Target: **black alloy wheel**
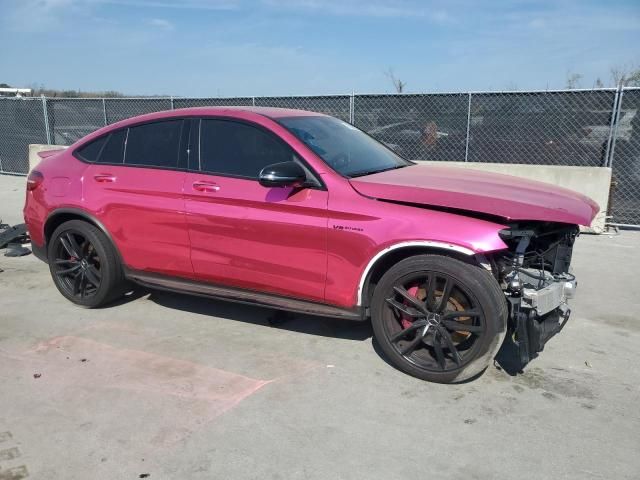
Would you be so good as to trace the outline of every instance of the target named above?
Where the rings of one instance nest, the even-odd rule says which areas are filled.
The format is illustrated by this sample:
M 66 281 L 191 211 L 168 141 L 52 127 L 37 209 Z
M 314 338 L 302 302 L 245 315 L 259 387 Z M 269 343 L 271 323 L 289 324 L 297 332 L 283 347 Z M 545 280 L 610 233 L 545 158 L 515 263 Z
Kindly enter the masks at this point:
M 482 372 L 488 366 L 500 347 L 506 331 L 507 303 L 503 292 L 490 272 L 479 266 L 450 257 L 438 255 L 417 255 L 400 261 L 386 272 L 376 285 L 371 303 L 372 323 L 376 340 L 390 362 L 400 370 L 422 379 L 442 383 L 452 383 L 467 380 Z
M 385 300 L 388 305 L 384 323 L 386 332 L 392 345 L 406 360 L 426 370 L 437 371 L 446 371 L 464 366 L 473 356 L 473 348 L 479 338 L 485 331 L 485 319 L 480 304 L 474 297 L 461 283 L 451 276 L 437 272 L 418 272 L 399 279 L 393 287 L 393 293 Z
M 102 277 L 101 266 L 101 260 L 94 246 L 82 233 L 76 230 L 68 230 L 58 237 L 54 246 L 55 253 L 52 271 L 58 278 L 60 283 L 69 295 L 82 299 L 94 296 L 99 291 Z
M 70 220 L 58 226 L 51 236 L 48 242 L 48 261 L 50 270 L 54 283 L 62 295 L 74 303 L 91 308 L 102 306 L 125 293 L 128 285 L 125 279 L 122 266 L 115 248 L 107 236 L 97 226 L 82 220 Z

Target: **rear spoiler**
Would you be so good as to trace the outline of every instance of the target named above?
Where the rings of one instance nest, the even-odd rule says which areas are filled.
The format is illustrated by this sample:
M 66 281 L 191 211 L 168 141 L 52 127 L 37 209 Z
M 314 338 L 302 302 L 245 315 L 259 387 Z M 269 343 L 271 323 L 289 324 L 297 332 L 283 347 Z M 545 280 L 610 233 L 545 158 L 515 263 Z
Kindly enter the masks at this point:
M 60 148 L 56 149 L 48 150 L 37 152 L 37 155 L 42 159 L 55 155 L 65 150 L 66 150 L 67 147 L 63 147 L 65 148 Z

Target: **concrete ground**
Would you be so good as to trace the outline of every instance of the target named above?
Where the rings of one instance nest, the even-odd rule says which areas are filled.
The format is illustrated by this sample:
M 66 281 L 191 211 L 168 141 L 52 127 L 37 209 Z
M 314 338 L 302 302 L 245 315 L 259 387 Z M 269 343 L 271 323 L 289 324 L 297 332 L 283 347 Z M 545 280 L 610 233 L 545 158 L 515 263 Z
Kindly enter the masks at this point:
M 370 325 L 301 316 L 275 329 L 267 324 L 268 310 L 173 294 L 142 291 L 113 307 L 86 311 L 67 302 L 52 285 L 46 265 L 31 256 L 0 261 L 0 375 L 0 480 L 31 479 L 386 479 L 417 478 L 638 479 L 640 474 L 640 371 L 637 358 L 640 335 L 640 292 L 638 285 L 640 232 L 626 232 L 616 236 L 580 236 L 575 250 L 574 267 L 580 284 L 570 323 L 521 374 L 512 375 L 494 366 L 474 382 L 452 386 L 426 383 L 402 374 L 383 361 L 372 342 Z M 20 220 L 24 178 L 0 176 L 0 217 L 12 223 Z

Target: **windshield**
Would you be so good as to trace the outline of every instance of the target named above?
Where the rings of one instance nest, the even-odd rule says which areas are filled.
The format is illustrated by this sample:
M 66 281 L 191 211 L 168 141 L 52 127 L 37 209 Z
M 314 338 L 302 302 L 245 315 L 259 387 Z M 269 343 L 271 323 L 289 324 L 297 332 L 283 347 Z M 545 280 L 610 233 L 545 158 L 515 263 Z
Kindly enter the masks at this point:
M 361 176 L 411 165 L 412 163 L 403 159 L 374 139 L 355 127 L 345 122 L 332 117 L 324 116 L 302 116 L 283 118 L 276 120 L 286 128 L 318 155 L 332 168 L 344 176 L 349 177 Z

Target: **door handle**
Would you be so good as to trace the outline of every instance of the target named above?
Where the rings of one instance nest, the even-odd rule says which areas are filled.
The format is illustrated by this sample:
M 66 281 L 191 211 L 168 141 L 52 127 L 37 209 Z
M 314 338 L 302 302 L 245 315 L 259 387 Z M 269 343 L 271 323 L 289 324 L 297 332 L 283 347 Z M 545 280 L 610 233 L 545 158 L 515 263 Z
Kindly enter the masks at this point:
M 211 182 L 201 181 L 197 181 L 192 184 L 194 190 L 202 192 L 211 193 L 216 192 L 220 190 L 220 186 L 215 183 Z
M 110 174 L 96 174 L 98 175 L 94 175 L 94 179 L 96 182 L 103 183 L 111 183 L 115 182 L 116 178 L 116 177 Z

